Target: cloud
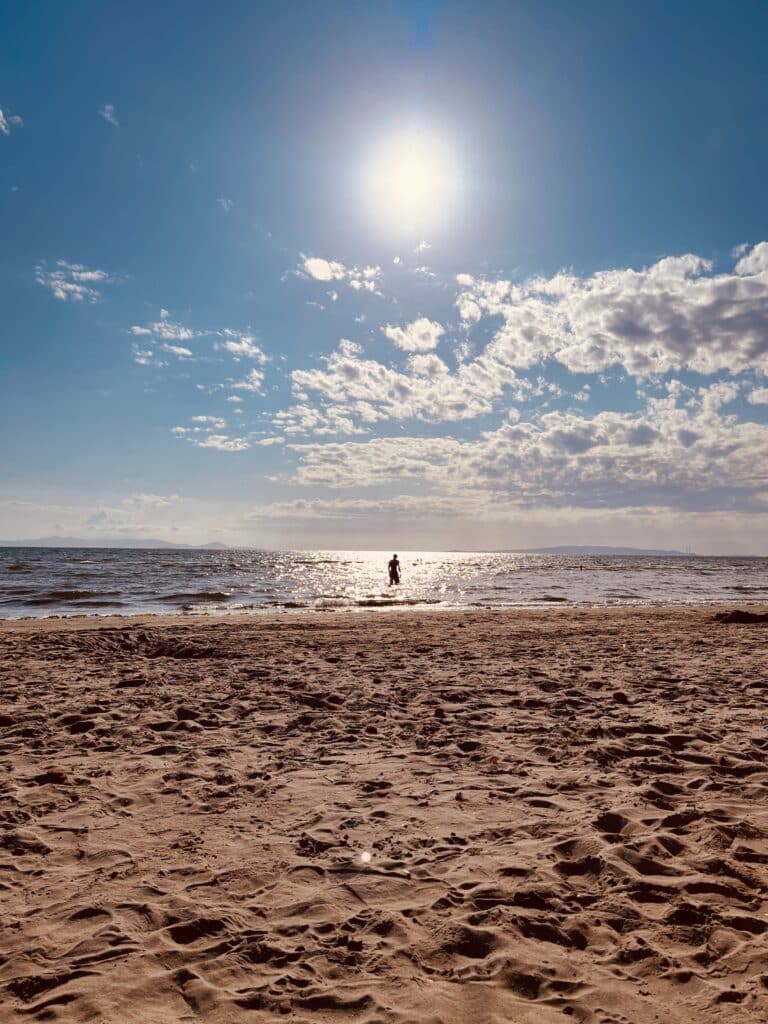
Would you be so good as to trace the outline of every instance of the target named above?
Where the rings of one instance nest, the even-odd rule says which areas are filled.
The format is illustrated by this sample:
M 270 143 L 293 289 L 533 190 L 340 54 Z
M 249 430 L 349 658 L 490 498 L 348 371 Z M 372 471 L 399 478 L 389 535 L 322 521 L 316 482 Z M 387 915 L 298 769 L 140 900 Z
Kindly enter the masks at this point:
M 189 358 L 193 356 L 193 354 L 191 350 L 185 347 L 168 344 L 164 344 L 160 346 L 162 350 L 181 358 Z
M 523 369 L 552 358 L 573 372 L 595 373 L 617 365 L 636 377 L 661 374 L 685 368 L 707 375 L 723 370 L 734 374 L 751 368 L 768 373 L 768 243 L 762 242 L 742 253 L 732 272 L 713 274 L 710 262 L 694 255 L 667 257 L 641 270 L 625 269 L 605 271 L 582 278 L 563 272 L 551 278 L 531 278 L 518 285 L 508 280 L 479 279 L 463 273 L 456 278 L 462 290 L 455 301 L 462 320 L 469 326 L 486 319 L 502 321 L 486 351 L 490 359 Z
M 198 447 L 207 448 L 228 452 L 235 452 L 247 450 L 252 446 L 247 439 L 242 437 L 232 437 L 218 432 L 226 429 L 227 425 L 226 421 L 222 418 L 210 415 L 194 415 L 188 420 L 195 426 L 188 427 L 179 425 L 171 428 L 171 433 L 178 438 L 183 439 Z
M 731 510 L 768 511 L 767 476 L 755 468 L 768 465 L 768 425 L 741 421 L 726 410 L 738 391 L 728 381 L 690 392 L 684 389 L 663 398 L 650 398 L 644 408 L 634 413 L 603 411 L 590 417 L 574 410 L 546 412 L 535 422 L 508 422 L 469 441 L 455 438 L 397 437 L 345 442 L 293 444 L 289 447 L 300 457 L 295 481 L 303 485 L 337 488 L 390 487 L 408 479 L 447 495 L 484 494 L 489 508 L 501 502 L 524 508 L 616 508 L 653 506 L 692 511 Z
M 426 352 L 436 348 L 445 331 L 442 325 L 425 317 L 421 317 L 402 328 L 388 325 L 382 329 L 385 336 L 401 349 L 408 352 Z
M 90 269 L 80 264 L 72 264 L 64 260 L 58 260 L 55 265 L 56 269 L 48 270 L 44 261 L 35 267 L 35 278 L 38 284 L 49 289 L 57 300 L 64 301 L 71 300 L 77 302 L 87 301 L 91 303 L 96 302 L 102 293 L 97 287 L 115 281 L 106 271 Z
M 338 260 L 330 260 L 320 257 L 311 257 L 303 256 L 301 266 L 303 273 L 317 281 L 325 282 L 338 281 L 346 283 L 351 289 L 358 291 L 364 291 L 379 295 L 378 282 L 381 272 L 381 267 L 371 265 L 363 267 L 348 267 Z
M 0 109 L 0 135 L 10 136 L 13 127 L 23 127 L 23 119 L 18 115 L 10 115 L 5 113 L 1 107 Z
M 335 261 L 330 261 L 323 258 L 315 257 L 305 257 L 303 261 L 303 269 L 309 276 L 316 280 L 327 282 L 334 280 L 343 280 L 346 275 L 346 269 L 342 263 Z
M 164 341 L 187 341 L 199 336 L 198 333 L 180 323 L 171 321 L 168 317 L 168 310 L 161 310 L 161 319 L 142 325 L 133 325 L 130 329 L 131 334 L 137 336 L 145 336 Z
M 117 128 L 121 127 L 117 119 L 114 105 L 110 103 L 106 103 L 100 107 L 98 111 L 99 116 L 107 122 Z
M 264 372 L 252 368 L 244 379 L 237 381 L 229 381 L 227 386 L 234 390 L 238 390 L 256 393 L 259 393 L 264 379 Z
M 519 377 L 511 367 L 494 363 L 483 357 L 460 365 L 454 373 L 434 354 L 429 358 L 411 357 L 406 371 L 398 370 L 374 360 L 362 358 L 362 348 L 352 341 L 342 340 L 338 349 L 325 359 L 326 369 L 294 370 L 291 375 L 296 395 L 313 391 L 326 406 L 322 411 L 323 433 L 327 432 L 333 417 L 331 406 L 337 406 L 336 420 L 349 428 L 339 432 L 358 433 L 362 430 L 357 420 L 367 424 L 385 420 L 415 419 L 427 422 L 453 422 L 476 417 L 491 412 L 495 402 L 506 390 L 511 398 L 521 399 L 530 389 L 531 385 Z M 320 412 L 306 404 L 301 406 L 302 417 L 286 428 L 293 432 L 298 427 L 309 431 L 313 415 L 321 416 Z
M 190 417 L 190 421 L 204 425 L 210 425 L 211 428 L 220 429 L 218 430 L 225 429 L 227 425 L 225 420 L 218 417 L 207 415 L 199 415 Z
M 768 404 L 768 388 L 757 388 L 747 395 L 747 402 L 751 404 Z
M 222 208 L 225 213 L 229 213 L 234 206 L 234 202 L 232 199 L 220 197 L 216 199 L 216 202 L 221 205 Z
M 224 435 L 212 434 L 203 439 L 195 439 L 193 443 L 202 448 L 212 448 L 220 451 L 231 452 L 237 452 L 246 450 L 250 448 L 250 443 L 244 438 L 231 438 Z
M 219 333 L 228 339 L 221 344 L 222 348 L 237 358 L 245 358 L 252 359 L 263 365 L 269 360 L 261 347 L 256 344 L 253 336 L 248 334 L 239 335 L 232 331 L 226 330 Z
M 405 494 L 383 499 L 357 498 L 322 499 L 318 498 L 301 498 L 255 506 L 245 517 L 246 521 L 255 521 L 263 519 L 334 519 L 367 518 L 374 516 L 395 516 L 399 519 L 420 519 L 438 517 L 466 517 L 476 514 L 481 507 L 483 497 L 471 496 L 460 497 L 411 495 Z
M 161 495 L 149 493 L 134 493 L 123 500 L 123 504 L 143 510 L 167 507 L 177 503 L 181 500 L 178 494 L 165 495 Z

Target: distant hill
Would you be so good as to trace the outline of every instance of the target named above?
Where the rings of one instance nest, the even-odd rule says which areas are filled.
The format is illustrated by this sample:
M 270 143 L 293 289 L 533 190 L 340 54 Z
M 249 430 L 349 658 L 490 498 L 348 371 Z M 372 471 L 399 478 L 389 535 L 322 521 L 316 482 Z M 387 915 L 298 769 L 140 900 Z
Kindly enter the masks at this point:
M 40 547 L 103 548 L 144 549 L 225 549 L 229 546 L 218 541 L 200 545 L 185 544 L 149 538 L 137 538 L 133 539 L 117 538 L 85 538 L 58 536 L 47 537 L 9 541 L 0 541 L 0 547 Z
M 582 546 L 565 545 L 558 546 L 523 549 L 513 549 L 520 553 L 555 554 L 595 555 L 634 556 L 680 556 L 693 555 L 693 552 L 685 552 L 677 550 L 649 549 L 626 547 L 594 546 Z

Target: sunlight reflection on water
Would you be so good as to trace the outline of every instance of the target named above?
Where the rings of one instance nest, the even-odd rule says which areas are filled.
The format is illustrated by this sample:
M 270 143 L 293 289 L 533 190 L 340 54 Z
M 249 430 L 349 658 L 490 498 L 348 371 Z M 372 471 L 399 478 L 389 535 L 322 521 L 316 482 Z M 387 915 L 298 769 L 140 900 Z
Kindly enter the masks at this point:
M 392 551 L 310 551 L 276 552 L 239 549 L 221 550 L 0 549 L 0 616 L 196 611 L 273 611 L 432 607 L 549 607 L 581 605 L 768 600 L 768 559 L 740 558 L 587 556 L 472 552 L 399 551 L 402 573 L 400 586 L 388 586 L 387 565 Z

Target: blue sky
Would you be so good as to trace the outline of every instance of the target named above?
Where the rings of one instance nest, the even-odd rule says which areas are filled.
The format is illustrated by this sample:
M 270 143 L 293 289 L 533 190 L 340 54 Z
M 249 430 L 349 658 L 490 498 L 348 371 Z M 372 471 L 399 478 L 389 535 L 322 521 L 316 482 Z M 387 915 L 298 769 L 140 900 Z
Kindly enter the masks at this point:
M 763 3 L 346 3 L 267 5 L 252 3 L 10 3 L 0 8 L 0 430 L 0 536 L 144 536 L 276 546 L 508 547 L 580 542 L 692 547 L 702 551 L 763 551 L 768 514 L 768 194 L 765 190 L 768 11 Z

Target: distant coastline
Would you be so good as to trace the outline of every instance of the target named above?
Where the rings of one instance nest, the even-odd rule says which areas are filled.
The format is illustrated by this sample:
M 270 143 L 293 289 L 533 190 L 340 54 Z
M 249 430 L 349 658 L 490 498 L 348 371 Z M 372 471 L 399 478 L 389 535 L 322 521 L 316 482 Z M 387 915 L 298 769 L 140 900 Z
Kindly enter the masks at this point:
M 88 538 L 65 536 L 47 536 L 35 538 L 11 540 L 0 540 L 0 549 L 13 548 L 80 548 L 91 549 L 212 550 L 216 551 L 231 550 L 268 550 L 258 545 L 232 545 L 217 541 L 198 544 L 180 543 L 158 538 L 120 538 L 110 537 Z M 523 554 L 590 556 L 697 558 L 702 557 L 726 557 L 759 558 L 766 556 L 754 553 L 736 555 L 726 552 L 715 555 L 701 555 L 696 552 L 673 549 L 639 548 L 624 546 L 561 545 L 555 546 L 482 549 L 457 548 L 445 549 L 453 553 L 466 552 L 497 554 Z M 323 547 L 322 550 L 347 550 Z M 380 550 L 368 548 L 359 548 L 358 550 Z M 401 550 L 422 550 L 404 548 L 401 544 Z
M 185 544 L 151 538 L 87 538 L 50 536 L 46 537 L 10 541 L 0 540 L 0 548 L 86 548 L 149 549 L 212 550 L 225 550 L 231 546 L 220 542 L 211 542 L 203 544 Z

